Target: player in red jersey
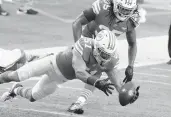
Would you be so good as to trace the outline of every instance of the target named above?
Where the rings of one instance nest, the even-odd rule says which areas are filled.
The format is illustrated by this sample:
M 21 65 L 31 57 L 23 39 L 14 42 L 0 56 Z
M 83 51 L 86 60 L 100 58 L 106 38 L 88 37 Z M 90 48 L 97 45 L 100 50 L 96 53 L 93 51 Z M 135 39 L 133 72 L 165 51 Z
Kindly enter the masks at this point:
M 73 22 L 73 33 L 75 41 L 76 41 L 82 36 L 88 37 L 92 38 L 96 36 L 97 33 L 101 30 L 110 30 L 115 33 L 116 37 L 124 33 L 126 33 L 126 35 L 129 47 L 128 50 L 128 56 L 129 60 L 127 70 L 126 68 L 126 73 L 127 81 L 131 81 L 133 74 L 133 66 L 137 51 L 136 36 L 136 32 L 135 28 L 139 26 L 140 22 L 141 21 L 145 20 L 144 14 L 142 9 L 139 8 L 137 4 L 137 0 L 97 0 L 91 5 L 93 6 L 83 11 L 79 17 Z M 85 26 L 82 31 L 82 25 L 86 25 Z
M 137 0 L 96 0 L 92 5 L 92 7 L 85 9 L 76 19 L 73 23 L 73 33 L 75 41 L 77 41 L 82 34 L 82 36 L 94 38 L 98 32 L 105 29 L 105 30 L 109 30 L 113 32 L 116 36 L 120 36 L 122 34 L 126 33 L 126 36 L 129 47 L 128 50 L 128 65 L 125 71 L 125 75 L 126 75 L 125 79 L 122 81 L 125 83 L 131 81 L 133 76 L 133 69 L 134 63 L 136 56 L 137 51 L 136 34 L 136 27 L 138 27 L 140 23 L 141 22 L 145 22 L 145 16 L 146 12 L 141 8 L 137 5 Z M 70 106 L 68 110 L 72 112 L 78 113 L 76 112 L 79 111 L 79 105 L 83 105 L 87 100 L 90 95 L 91 95 L 95 88 L 90 86 L 86 84 L 85 88 L 82 92 L 82 93 L 75 103 L 74 103 Z M 83 29 L 81 28 L 85 25 Z
M 53 93 L 57 88 L 56 84 L 61 84 L 69 80 L 76 79 L 76 78 L 84 82 L 97 88 L 102 91 L 107 95 L 112 94 L 112 90 L 115 88 L 119 93 L 122 86 L 119 81 L 121 80 L 117 76 L 117 67 L 119 58 L 118 58 L 116 38 L 112 32 L 106 30 L 102 30 L 104 31 L 99 32 L 97 36 L 94 40 L 90 38 L 85 37 L 81 38 L 75 43 L 74 47 L 71 47 L 66 50 L 61 52 L 56 55 L 52 55 L 48 57 L 35 61 L 29 63 L 20 68 L 7 76 L 13 78 L 18 78 L 19 82 L 33 77 L 39 77 L 40 79 L 36 85 L 31 88 L 24 87 L 19 83 L 14 84 L 10 91 L 4 93 L 0 98 L 5 101 L 15 97 L 15 96 L 19 95 L 33 102 L 34 101 L 41 99 Z M 134 95 L 129 99 L 128 103 L 133 103 L 138 98 L 137 94 L 138 90 L 134 90 L 135 95 Z M 100 79 L 100 77 L 103 72 L 107 73 L 108 79 Z

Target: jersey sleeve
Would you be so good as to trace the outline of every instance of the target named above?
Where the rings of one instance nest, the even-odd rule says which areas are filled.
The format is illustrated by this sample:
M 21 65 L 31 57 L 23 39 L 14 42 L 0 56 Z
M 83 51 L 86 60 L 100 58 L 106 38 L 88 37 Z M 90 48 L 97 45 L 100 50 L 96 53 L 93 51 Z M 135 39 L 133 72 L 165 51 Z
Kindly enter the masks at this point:
M 111 0 L 96 0 L 92 5 L 93 12 L 97 15 L 102 11 L 105 10 L 109 10 L 107 9 L 111 6 L 110 3 L 111 5 Z
M 75 50 L 81 54 L 82 55 L 83 55 L 84 43 L 84 39 L 82 38 L 80 38 L 75 44 L 74 46 Z

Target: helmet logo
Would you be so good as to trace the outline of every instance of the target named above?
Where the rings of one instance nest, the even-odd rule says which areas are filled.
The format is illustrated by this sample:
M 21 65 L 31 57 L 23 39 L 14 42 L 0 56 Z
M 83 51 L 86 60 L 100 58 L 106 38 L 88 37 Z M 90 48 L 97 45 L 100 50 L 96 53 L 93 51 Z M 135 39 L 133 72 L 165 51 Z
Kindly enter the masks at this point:
M 96 35 L 98 36 L 97 41 L 101 41 L 104 37 L 104 35 L 100 33 L 101 34 Z
M 126 4 L 130 6 L 132 5 L 132 0 L 125 0 L 125 4 Z

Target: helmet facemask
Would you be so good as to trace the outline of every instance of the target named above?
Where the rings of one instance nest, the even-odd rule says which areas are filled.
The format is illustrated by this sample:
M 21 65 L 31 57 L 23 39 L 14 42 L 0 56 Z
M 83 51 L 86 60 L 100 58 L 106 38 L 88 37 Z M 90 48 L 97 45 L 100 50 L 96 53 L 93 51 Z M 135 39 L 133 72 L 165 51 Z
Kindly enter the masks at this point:
M 110 61 L 115 52 L 116 48 L 116 37 L 114 33 L 110 31 L 106 30 L 103 30 L 99 32 L 96 37 L 94 41 L 94 47 L 93 54 L 95 58 L 98 63 L 98 64 L 102 65 L 107 62 Z
M 124 1 L 118 0 L 114 0 L 114 5 L 113 9 L 114 13 L 119 20 L 124 21 L 126 20 L 133 15 L 134 12 L 137 8 L 136 0 L 133 0 L 131 1 L 135 3 L 131 3 L 129 6 L 129 4 L 125 4 L 125 1 L 123 0 Z
M 93 52 L 93 54 L 97 62 L 101 65 L 103 63 L 105 63 L 111 60 L 112 55 L 111 54 L 106 52 L 101 48 L 95 48 Z

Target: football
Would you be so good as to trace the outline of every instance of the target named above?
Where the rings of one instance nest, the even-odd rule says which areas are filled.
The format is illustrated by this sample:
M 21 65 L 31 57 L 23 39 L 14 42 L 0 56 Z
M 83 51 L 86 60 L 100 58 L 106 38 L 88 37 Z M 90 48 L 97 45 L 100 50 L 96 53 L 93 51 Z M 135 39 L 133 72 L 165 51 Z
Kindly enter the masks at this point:
M 136 90 L 136 88 L 133 82 L 128 82 L 121 87 L 121 91 L 119 93 L 119 101 L 122 106 L 125 106 L 129 104 L 131 99 L 133 98 L 134 94 L 134 93 Z

